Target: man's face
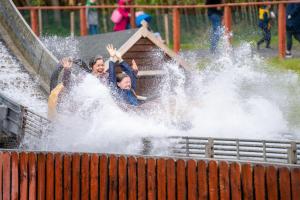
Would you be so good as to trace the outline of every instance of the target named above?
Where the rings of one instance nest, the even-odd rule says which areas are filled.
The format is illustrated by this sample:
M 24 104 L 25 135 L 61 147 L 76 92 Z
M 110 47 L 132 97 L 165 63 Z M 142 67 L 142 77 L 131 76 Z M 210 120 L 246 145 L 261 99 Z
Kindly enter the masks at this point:
M 119 87 L 120 88 L 126 90 L 130 90 L 131 88 L 131 81 L 130 77 L 126 76 L 128 77 L 124 77 L 119 83 L 117 83 Z
M 95 64 L 93 66 L 92 70 L 92 74 L 97 75 L 95 76 L 100 76 L 104 74 L 105 74 L 105 67 L 104 62 L 101 58 L 101 60 L 97 60 Z

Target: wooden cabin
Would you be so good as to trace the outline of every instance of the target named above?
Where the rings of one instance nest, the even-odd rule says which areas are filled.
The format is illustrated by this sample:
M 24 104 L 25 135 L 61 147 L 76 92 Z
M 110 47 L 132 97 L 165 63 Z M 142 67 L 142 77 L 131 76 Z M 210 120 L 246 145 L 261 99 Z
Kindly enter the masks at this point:
M 131 29 L 123 31 L 102 34 L 90 36 L 79 37 L 78 39 L 79 53 L 82 58 L 87 61 L 97 55 L 102 55 L 106 59 L 110 58 L 106 48 L 106 44 L 113 44 L 118 50 L 122 54 L 122 58 L 130 64 L 132 59 L 135 60 L 139 68 L 136 94 L 140 95 L 147 96 L 157 89 L 159 89 L 159 84 L 164 74 L 162 69 L 164 63 L 172 60 L 178 63 L 182 67 L 186 68 L 187 66 L 182 59 L 180 59 L 176 53 L 171 50 L 159 39 L 155 36 L 153 32 L 149 31 L 147 23 L 143 21 L 143 26 L 138 29 Z M 120 72 L 120 68 L 117 72 Z

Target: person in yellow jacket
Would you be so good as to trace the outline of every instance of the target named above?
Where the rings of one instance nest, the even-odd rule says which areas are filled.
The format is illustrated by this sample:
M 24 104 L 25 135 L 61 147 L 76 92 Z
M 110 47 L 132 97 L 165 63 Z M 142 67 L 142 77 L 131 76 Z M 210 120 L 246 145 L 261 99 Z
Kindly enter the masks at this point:
M 263 33 L 263 37 L 257 42 L 257 47 L 258 51 L 260 49 L 260 45 L 266 42 L 266 48 L 270 48 L 271 34 L 271 19 L 274 14 L 274 13 L 270 11 L 271 6 L 269 5 L 264 5 L 259 8 L 259 23 L 258 25 L 260 29 L 261 29 Z
M 51 77 L 51 81 L 50 86 L 51 91 L 49 96 L 48 103 L 48 118 L 51 120 L 55 118 L 59 109 L 62 99 L 67 96 L 68 92 L 70 91 L 72 86 L 78 82 L 84 73 L 85 72 L 90 73 L 91 71 L 87 65 L 81 60 L 79 59 L 73 60 L 70 58 L 63 58 L 60 62 L 57 68 L 53 73 Z M 57 84 L 59 75 L 62 70 L 64 70 L 62 79 L 62 83 Z M 73 76 L 71 81 L 71 75 L 73 74 L 76 76 Z M 71 67 L 73 68 L 71 71 Z

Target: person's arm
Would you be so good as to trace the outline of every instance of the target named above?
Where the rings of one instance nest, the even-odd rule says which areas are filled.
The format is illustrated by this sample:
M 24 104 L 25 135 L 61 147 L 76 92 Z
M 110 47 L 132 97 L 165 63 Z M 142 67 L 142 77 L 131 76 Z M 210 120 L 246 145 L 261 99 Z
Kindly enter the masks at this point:
M 117 85 L 116 73 L 115 64 L 113 61 L 109 61 L 109 67 L 108 71 L 109 71 L 108 81 L 110 86 L 112 86 L 116 87 Z
M 118 10 L 123 17 L 129 17 L 129 12 L 128 12 L 123 8 L 118 8 Z
M 51 91 L 57 86 L 59 75 L 63 68 L 62 64 L 60 63 L 59 63 L 56 68 L 54 72 L 52 74 L 50 80 L 50 91 Z
M 72 62 L 70 58 L 65 58 L 61 61 L 64 71 L 62 79 L 63 84 L 65 88 L 69 89 L 71 84 L 71 70 Z

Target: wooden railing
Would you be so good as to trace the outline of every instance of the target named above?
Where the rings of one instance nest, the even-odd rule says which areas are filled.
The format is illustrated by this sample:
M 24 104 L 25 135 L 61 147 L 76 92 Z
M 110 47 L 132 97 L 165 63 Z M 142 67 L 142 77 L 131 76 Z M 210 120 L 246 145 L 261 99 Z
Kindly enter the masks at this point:
M 266 5 L 278 5 L 278 56 L 281 58 L 285 57 L 286 42 L 285 11 L 285 7 L 287 3 L 300 3 L 300 0 L 294 0 L 290 1 L 283 1 L 261 2 L 236 3 L 222 4 L 217 6 L 224 8 L 224 25 L 227 31 L 231 31 L 231 13 L 233 7 L 253 6 Z M 173 47 L 175 52 L 178 52 L 180 49 L 180 10 L 185 9 L 193 9 L 197 8 L 202 9 L 206 9 L 212 7 L 216 7 L 215 5 L 151 5 L 128 5 L 124 7 L 131 8 L 131 13 L 134 13 L 134 9 L 172 9 L 173 17 Z M 31 22 L 31 26 L 33 30 L 37 35 L 39 34 L 38 25 L 38 10 L 80 10 L 80 35 L 87 35 L 86 19 L 85 12 L 86 6 L 44 6 L 42 7 L 18 7 L 19 10 L 30 10 Z M 91 8 L 105 9 L 106 8 L 116 8 L 116 5 L 99 5 L 97 6 L 91 6 Z M 134 19 L 134 15 L 132 15 L 131 22 L 132 27 L 135 27 Z
M 292 199 L 296 200 L 300 199 L 300 168 L 295 168 L 288 166 L 278 166 L 244 163 L 208 160 L 175 160 L 171 158 L 159 158 L 109 155 L 97 154 L 62 153 L 14 152 L 0 151 L 0 199 L 6 200 L 11 199 L 48 199 L 73 199 L 127 199 L 131 200 L 138 199 L 158 200 L 175 199 L 247 199 Z

